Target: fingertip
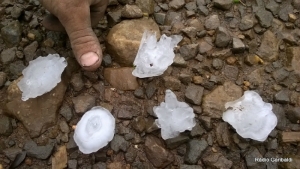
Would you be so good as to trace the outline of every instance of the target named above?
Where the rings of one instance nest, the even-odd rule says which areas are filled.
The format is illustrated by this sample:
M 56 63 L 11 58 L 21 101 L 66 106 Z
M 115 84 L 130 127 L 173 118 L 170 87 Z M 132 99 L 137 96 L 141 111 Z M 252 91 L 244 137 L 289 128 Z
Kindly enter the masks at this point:
M 94 52 L 90 52 L 83 54 L 79 59 L 79 61 L 81 65 L 83 68 L 84 69 L 89 71 L 93 71 L 97 69 L 101 64 L 101 60 L 98 54 Z

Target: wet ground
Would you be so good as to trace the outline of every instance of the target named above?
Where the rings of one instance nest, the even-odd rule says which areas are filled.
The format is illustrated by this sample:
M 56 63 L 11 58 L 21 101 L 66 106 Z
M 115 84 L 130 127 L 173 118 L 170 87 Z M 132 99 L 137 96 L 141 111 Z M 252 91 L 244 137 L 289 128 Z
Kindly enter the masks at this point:
M 97 169 L 108 168 L 113 169 L 130 168 L 137 169 L 152 168 L 183 169 L 220 168 L 249 169 L 266 168 L 271 169 L 282 168 L 295 169 L 300 168 L 300 85 L 299 81 L 300 49 L 299 45 L 300 31 L 300 0 L 252 0 L 236 2 L 229 0 L 136 0 L 111 0 L 105 17 L 94 30 L 104 50 L 104 58 L 102 66 L 95 72 L 86 72 L 80 69 L 74 60 L 68 39 L 65 33 L 47 31 L 41 24 L 42 19 L 47 13 L 37 0 L 2 0 L 0 7 L 1 27 L 0 49 L 0 168 L 50 168 L 62 168 L 66 162 L 67 168 L 78 169 L 90 168 Z M 266 141 L 260 142 L 240 137 L 230 125 L 222 120 L 222 114 L 225 110 L 224 104 L 240 97 L 245 90 L 253 90 L 259 93 L 265 102 L 271 103 L 278 122 L 276 127 L 270 134 Z M 144 27 L 156 30 L 165 35 L 181 34 L 184 38 L 175 49 L 176 56 L 173 63 L 164 74 L 158 77 L 139 79 L 131 78 L 132 64 Z M 20 101 L 20 92 L 16 86 L 16 82 L 29 62 L 39 56 L 45 56 L 52 53 L 58 53 L 67 59 L 68 66 L 62 77 L 63 81 L 49 93 L 27 102 Z M 97 105 L 102 106 L 110 110 L 116 119 L 116 133 L 114 138 L 107 146 L 95 153 L 87 155 L 81 153 L 74 142 L 72 126 L 76 125 L 84 112 Z M 164 101 L 165 89 L 172 89 L 180 101 L 186 101 L 193 109 L 196 115 L 196 125 L 191 131 L 187 131 L 173 139 L 163 140 L 157 127 L 153 124 L 156 118 L 152 108 Z M 108 32 L 120 32 L 115 38 Z M 58 164 L 54 160 L 59 153 L 63 158 L 57 158 Z M 115 27 L 122 21 L 124 27 Z M 141 16 L 145 20 L 141 26 Z M 131 30 L 123 29 L 132 26 Z M 120 46 L 115 42 L 122 42 Z

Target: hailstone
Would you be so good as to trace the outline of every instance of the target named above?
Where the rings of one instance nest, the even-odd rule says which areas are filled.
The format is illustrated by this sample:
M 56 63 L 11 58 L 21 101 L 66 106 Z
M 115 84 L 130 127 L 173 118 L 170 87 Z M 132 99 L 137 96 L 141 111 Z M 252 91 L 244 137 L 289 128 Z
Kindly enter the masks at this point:
M 77 123 L 73 137 L 75 142 L 78 146 L 80 151 L 85 154 L 89 154 L 97 151 L 105 146 L 112 140 L 114 136 L 115 124 L 115 119 L 111 113 L 106 109 L 100 106 L 95 106 L 97 107 L 94 107 L 83 115 L 80 121 Z
M 159 118 L 155 120 L 156 125 L 160 128 L 161 128 L 161 133 L 162 137 L 164 140 L 178 136 L 180 133 L 186 130 L 192 130 L 192 129 L 196 124 L 194 117 L 195 117 L 193 110 L 187 103 L 178 101 L 175 94 L 170 90 L 166 90 L 165 101 L 160 104 L 160 106 L 156 106 L 152 109 L 157 116 Z
M 245 91 L 244 95 L 240 98 L 236 100 L 231 102 L 227 102 L 225 105 L 226 111 L 224 112 L 222 117 L 224 121 L 228 122 L 230 124 L 235 128 L 237 133 L 244 138 L 250 138 L 259 141 L 265 141 L 268 136 L 272 130 L 276 127 L 277 123 L 277 119 L 276 115 L 272 111 L 272 105 L 263 101 L 259 94 L 253 91 Z
M 143 78 L 157 76 L 161 75 L 173 62 L 173 60 L 175 56 L 173 49 L 182 39 L 182 36 L 178 35 L 173 35 L 169 37 L 168 37 L 164 34 L 163 34 L 158 42 L 157 41 L 156 37 L 156 33 L 145 31 L 142 38 L 137 55 L 135 59 L 133 65 L 134 63 L 135 68 L 132 73 L 135 77 Z
M 49 54 L 49 55 L 45 57 L 41 57 L 41 56 L 29 62 L 29 66 L 22 71 L 23 77 L 19 82 L 18 85 L 19 88 L 22 92 L 22 100 L 25 101 L 29 99 L 30 98 L 34 98 L 50 91 L 61 81 L 61 75 L 63 71 L 67 65 L 65 58 L 61 57 L 57 54 Z

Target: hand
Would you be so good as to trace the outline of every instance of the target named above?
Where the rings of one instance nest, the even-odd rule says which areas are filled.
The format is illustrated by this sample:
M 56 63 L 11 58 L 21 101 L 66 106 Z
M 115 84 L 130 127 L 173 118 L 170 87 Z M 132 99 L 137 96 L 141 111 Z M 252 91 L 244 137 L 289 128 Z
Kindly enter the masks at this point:
M 108 0 L 40 0 L 41 4 L 52 14 L 44 18 L 43 25 L 48 29 L 57 31 L 61 31 L 66 30 L 67 33 L 70 39 L 71 45 L 75 56 L 80 65 L 86 70 L 91 71 L 96 70 L 100 65 L 103 57 L 101 48 L 98 39 L 92 29 L 92 26 L 97 24 L 104 15 L 108 2 Z

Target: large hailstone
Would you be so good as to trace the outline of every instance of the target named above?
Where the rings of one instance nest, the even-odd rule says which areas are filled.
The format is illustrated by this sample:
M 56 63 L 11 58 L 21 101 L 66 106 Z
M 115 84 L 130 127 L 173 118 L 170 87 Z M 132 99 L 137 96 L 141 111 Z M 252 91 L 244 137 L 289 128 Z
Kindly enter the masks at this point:
M 106 109 L 102 107 L 98 106 L 97 106 L 95 107 L 94 107 L 83 115 L 81 119 L 77 124 L 75 129 L 74 136 L 73 135 L 74 140 L 78 146 L 80 151 L 85 154 L 89 154 L 97 151 L 105 146 L 112 140 L 114 136 L 115 124 L 115 119 L 111 113 Z
M 156 35 L 155 33 L 147 31 L 145 31 L 142 38 L 137 55 L 135 59 L 133 65 L 134 63 L 135 68 L 132 73 L 135 76 L 141 78 L 157 76 L 161 75 L 173 62 L 173 60 L 175 56 L 173 49 L 182 39 L 182 36 L 178 35 L 173 35 L 169 37 L 168 37 L 164 34 L 163 34 L 158 42 L 157 43 Z
M 165 101 L 160 104 L 160 106 L 155 106 L 153 109 L 158 118 L 155 122 L 157 126 L 161 128 L 161 133 L 162 137 L 164 140 L 178 136 L 180 133 L 186 130 L 192 130 L 196 123 L 195 122 L 195 118 L 194 120 L 195 114 L 194 115 L 193 110 L 187 103 L 178 101 L 175 94 L 170 90 L 166 90 Z
M 245 91 L 244 95 L 240 98 L 232 102 L 228 102 L 224 105 L 227 110 L 223 113 L 223 120 L 231 124 L 236 130 L 238 134 L 244 138 L 250 138 L 259 141 L 265 141 L 268 136 L 272 130 L 276 127 L 277 123 L 277 118 L 272 111 L 272 105 L 263 101 L 259 94 L 253 91 Z
M 50 91 L 61 81 L 61 75 L 63 71 L 67 65 L 65 58 L 61 57 L 57 54 L 49 54 L 49 55 L 45 57 L 41 57 L 41 56 L 29 62 L 29 66 L 22 71 L 23 77 L 19 82 L 18 85 L 19 88 L 22 92 L 22 100 L 25 101 L 29 99 L 30 98 L 34 98 Z

